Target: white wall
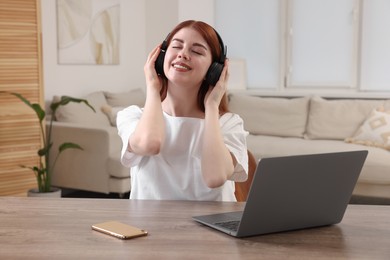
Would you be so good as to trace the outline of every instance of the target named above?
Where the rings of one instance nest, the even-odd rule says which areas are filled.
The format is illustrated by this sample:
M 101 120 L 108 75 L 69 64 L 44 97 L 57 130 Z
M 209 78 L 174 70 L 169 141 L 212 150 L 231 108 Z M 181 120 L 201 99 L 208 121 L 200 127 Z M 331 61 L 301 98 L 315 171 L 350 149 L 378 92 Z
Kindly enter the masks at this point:
M 181 21 L 192 19 L 195 20 L 200 20 L 205 22 L 213 26 L 215 25 L 215 5 L 214 1 L 206 0 L 195 0 L 197 1 L 191 0 L 178 0 L 178 13 L 179 15 L 178 20 Z
M 171 29 L 177 24 L 178 20 L 178 0 L 146 0 L 145 3 L 145 10 L 146 8 L 145 17 L 146 45 L 146 51 L 145 56 L 146 58 L 150 51 L 164 40 Z
M 53 95 L 68 95 L 80 97 L 93 91 L 103 90 L 118 92 L 145 86 L 144 80 L 143 67 L 148 54 L 157 44 L 161 43 L 168 33 L 178 22 L 189 19 L 202 20 L 216 27 L 224 39 L 225 44 L 228 45 L 228 58 L 242 58 L 239 52 L 249 52 L 249 58 L 246 59 L 248 74 L 244 72 L 238 75 L 245 77 L 244 82 L 248 81 L 249 88 L 251 75 L 260 75 L 267 83 L 265 88 L 272 86 L 273 90 L 278 89 L 281 84 L 277 71 L 284 65 L 278 62 L 280 58 L 276 55 L 271 55 L 268 47 L 277 45 L 274 39 L 277 35 L 270 36 L 270 31 L 275 32 L 279 22 L 271 19 L 266 13 L 262 13 L 263 9 L 256 6 L 260 3 L 270 5 L 268 1 L 248 0 L 239 4 L 243 7 L 232 7 L 230 12 L 223 12 L 228 7 L 228 3 L 235 3 L 235 1 L 197 0 L 120 0 L 121 9 L 120 32 L 120 65 L 57 65 L 56 0 L 41 0 L 42 13 L 43 55 L 45 100 L 50 101 Z M 267 35 L 266 37 L 254 38 L 253 25 L 257 20 L 259 18 L 259 35 Z M 382 76 L 384 82 L 382 90 L 388 90 L 388 77 Z M 268 79 L 270 75 L 274 75 L 276 70 L 277 79 L 272 81 Z M 341 94 L 334 89 L 330 88 L 325 91 Z M 251 58 L 264 64 L 259 68 L 259 62 L 251 63 Z M 368 86 L 367 79 L 363 77 L 362 83 Z M 273 13 L 277 13 L 279 9 L 272 6 Z M 232 16 L 239 17 L 233 23 Z M 312 91 L 305 89 L 303 94 Z M 234 74 L 232 65 L 230 73 Z M 276 51 L 282 47 L 276 46 Z M 369 89 L 362 86 L 363 90 Z M 271 57 L 276 62 L 272 62 Z M 368 71 L 365 67 L 363 71 Z
M 58 65 L 57 60 L 56 16 L 56 1 L 52 0 L 41 0 L 43 61 L 45 100 L 51 100 L 53 95 L 65 95 L 81 96 L 96 90 L 101 90 L 120 91 L 138 87 L 144 85 L 143 72 L 143 65 L 145 58 L 145 5 L 143 0 L 121 1 L 120 42 L 120 65 Z
M 57 63 L 57 40 L 56 17 L 56 0 L 41 0 L 42 33 L 45 100 L 49 103 L 54 95 L 67 95 L 81 97 L 93 91 L 104 90 L 114 92 L 120 92 L 145 86 L 144 80 L 143 67 L 149 51 L 162 41 L 173 27 L 180 21 L 190 19 L 202 20 L 214 25 L 214 1 L 204 0 L 193 1 L 181 0 L 120 0 L 120 65 L 61 65 Z

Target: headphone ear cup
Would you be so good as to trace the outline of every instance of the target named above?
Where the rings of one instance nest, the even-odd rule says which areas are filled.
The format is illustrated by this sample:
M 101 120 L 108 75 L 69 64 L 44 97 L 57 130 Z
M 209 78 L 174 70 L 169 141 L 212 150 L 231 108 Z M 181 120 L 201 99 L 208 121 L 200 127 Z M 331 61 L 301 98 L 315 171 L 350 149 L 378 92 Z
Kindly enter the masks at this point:
M 165 76 L 164 71 L 164 63 L 165 55 L 165 51 L 161 50 L 156 60 L 155 64 L 155 68 L 158 75 Z
M 217 62 L 213 62 L 211 66 L 210 66 L 206 75 L 206 82 L 211 85 L 214 86 L 215 86 L 219 79 L 223 69 L 224 65 Z

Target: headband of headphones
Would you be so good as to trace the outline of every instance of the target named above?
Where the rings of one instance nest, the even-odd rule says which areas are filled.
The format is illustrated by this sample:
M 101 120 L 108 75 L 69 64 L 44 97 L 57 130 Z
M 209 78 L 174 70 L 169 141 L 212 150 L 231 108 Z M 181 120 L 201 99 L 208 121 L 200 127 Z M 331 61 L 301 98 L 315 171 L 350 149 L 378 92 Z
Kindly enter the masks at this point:
M 218 32 L 214 29 L 215 32 L 217 36 L 220 46 L 221 50 L 221 54 L 220 59 L 218 62 L 222 64 L 224 64 L 225 60 L 226 60 L 227 52 L 227 47 L 224 43 L 221 37 Z

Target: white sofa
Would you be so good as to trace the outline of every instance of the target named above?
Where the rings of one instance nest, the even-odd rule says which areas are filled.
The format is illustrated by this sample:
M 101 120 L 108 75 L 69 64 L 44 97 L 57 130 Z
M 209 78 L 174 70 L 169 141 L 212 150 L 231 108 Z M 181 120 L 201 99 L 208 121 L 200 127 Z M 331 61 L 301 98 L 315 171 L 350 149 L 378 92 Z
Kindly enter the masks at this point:
M 390 136 L 384 141 L 380 138 L 376 140 L 380 133 L 390 132 L 390 115 L 378 112 L 376 116 L 383 116 L 387 121 L 383 122 L 384 126 L 370 131 L 366 121 L 372 114 L 374 109 L 382 107 L 390 111 L 390 100 L 336 99 L 330 100 L 315 96 L 308 96 L 297 98 L 273 97 L 275 98 L 250 96 L 239 94 L 229 94 L 230 110 L 240 115 L 244 120 L 246 130 L 250 133 L 247 140 L 249 150 L 258 158 L 302 154 L 332 152 L 352 150 L 368 150 L 369 153 L 353 195 L 390 199 Z M 59 159 L 53 177 L 53 185 L 67 188 L 109 193 L 117 193 L 122 194 L 130 191 L 129 169 L 123 167 L 119 162 L 121 143 L 115 124 L 116 112 L 124 107 L 134 104 L 143 106 L 145 95 L 141 88 L 123 93 L 113 93 L 101 91 L 92 93 L 85 98 L 97 109 L 95 114 L 83 104 L 77 104 L 71 103 L 60 108 L 55 116 L 57 121 L 54 123 L 53 134 L 54 147 L 65 140 L 80 144 L 85 151 L 71 150 L 65 151 Z M 358 129 L 363 125 L 363 132 L 359 134 Z
M 369 153 L 354 191 L 354 195 L 369 197 L 390 199 L 390 114 L 379 110 L 390 110 L 390 100 L 337 99 L 324 99 L 318 96 L 309 96 L 296 98 L 274 97 L 258 97 L 235 94 L 231 94 L 229 98 L 230 110 L 238 114 L 243 118 L 246 130 L 250 133 L 248 137 L 248 147 L 257 159 L 268 157 L 302 154 L 321 153 L 355 150 L 368 150 Z
M 52 177 L 52 184 L 59 187 L 71 189 L 83 190 L 104 193 L 116 193 L 122 195 L 130 191 L 130 180 L 129 169 L 122 166 L 120 160 L 121 141 L 117 133 L 115 122 L 116 112 L 126 107 L 134 104 L 142 106 L 145 100 L 145 92 L 141 89 L 136 89 L 131 91 L 120 93 L 113 93 L 105 91 L 99 91 L 92 93 L 85 97 L 97 112 L 94 112 L 84 104 L 70 103 L 59 108 L 56 113 L 52 131 L 53 149 L 51 149 L 51 165 L 57 153 L 59 144 L 66 142 L 73 142 L 79 144 L 83 149 L 82 151 L 74 149 L 64 151 L 59 158 L 56 164 Z M 60 99 L 56 96 L 54 100 Z

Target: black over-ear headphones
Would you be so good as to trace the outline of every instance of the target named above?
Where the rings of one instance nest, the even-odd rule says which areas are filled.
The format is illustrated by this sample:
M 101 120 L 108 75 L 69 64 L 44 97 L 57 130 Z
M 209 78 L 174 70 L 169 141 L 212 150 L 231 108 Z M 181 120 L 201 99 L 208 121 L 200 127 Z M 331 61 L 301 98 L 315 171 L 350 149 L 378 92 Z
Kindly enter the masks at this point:
M 225 46 L 223 42 L 221 37 L 215 29 L 214 30 L 218 38 L 221 50 L 221 55 L 219 60 L 213 62 L 209 68 L 207 72 L 206 77 L 205 79 L 207 83 L 213 86 L 215 86 L 221 74 L 224 67 L 224 63 L 226 59 L 227 51 L 227 46 Z M 161 49 L 159 55 L 156 60 L 155 64 L 155 68 L 158 75 L 165 76 L 163 67 L 164 63 L 164 60 L 166 52 L 168 46 L 168 42 L 169 34 L 168 35 L 161 45 Z

